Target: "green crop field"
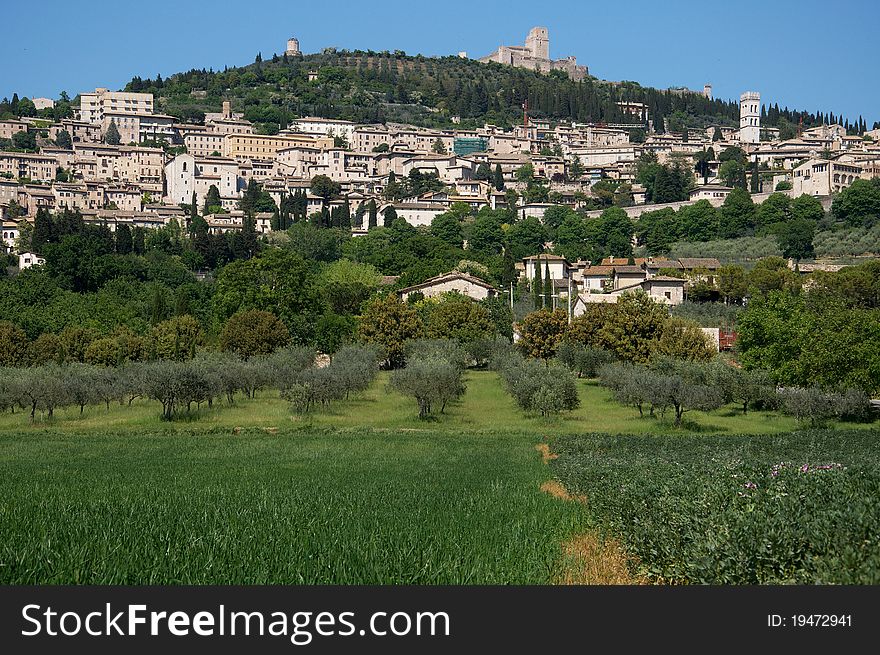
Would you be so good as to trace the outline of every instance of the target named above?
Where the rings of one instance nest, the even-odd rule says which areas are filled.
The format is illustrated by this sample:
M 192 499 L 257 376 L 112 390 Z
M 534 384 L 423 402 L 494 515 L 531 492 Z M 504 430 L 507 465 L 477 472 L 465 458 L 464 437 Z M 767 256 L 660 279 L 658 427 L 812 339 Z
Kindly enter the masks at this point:
M 690 583 L 733 584 L 839 583 L 844 584 L 879 584 L 880 576 L 880 430 L 813 430 L 778 435 L 670 436 L 611 436 L 598 434 L 558 438 L 551 445 L 559 457 L 551 463 L 555 474 L 570 492 L 586 496 L 590 514 L 609 535 L 621 541 L 625 549 L 640 561 L 640 572 L 659 580 Z
M 641 479 L 653 460 L 675 470 L 676 457 L 689 462 L 687 472 L 729 442 L 748 454 L 767 444 L 796 443 L 799 437 L 766 436 L 793 430 L 794 420 L 772 413 L 740 414 L 734 409 L 688 414 L 684 428 L 644 417 L 613 402 L 605 388 L 580 380 L 581 407 L 569 416 L 549 421 L 520 412 L 492 372 L 469 372 L 466 396 L 434 421 L 419 421 L 415 402 L 387 390 L 385 374 L 366 393 L 308 417 L 295 416 L 273 390 L 207 410 L 189 421 L 160 422 L 160 404 L 136 400 L 133 405 L 62 410 L 29 426 L 26 413 L 0 414 L 0 583 L 154 584 L 249 583 L 537 584 L 565 580 L 566 543 L 577 535 L 615 526 L 613 512 L 630 521 L 629 506 L 611 504 L 618 492 L 590 475 L 609 470 L 601 454 L 607 441 L 616 462 L 627 463 L 632 452 L 631 474 Z M 841 443 L 835 460 L 855 470 L 855 456 L 866 457 L 877 432 L 862 429 Z M 587 495 L 589 503 L 563 502 L 540 490 L 554 473 L 571 489 Z M 534 447 L 547 436 L 561 456 L 549 470 Z M 703 581 L 699 576 L 675 575 L 644 557 L 648 572 L 669 579 Z M 642 556 L 641 545 L 624 532 L 608 529 L 633 555 Z M 649 436 L 623 438 L 564 436 L 597 431 Z M 783 449 L 754 461 L 754 466 L 770 465 L 789 451 Z M 867 486 L 845 486 L 858 508 Z M 685 477 L 666 494 L 692 494 Z M 812 499 L 822 507 L 832 506 L 826 495 Z M 586 460 L 574 444 L 588 444 Z M 709 433 L 750 436 L 708 437 Z M 695 509 L 682 501 L 681 512 Z M 658 444 L 642 451 L 638 444 Z

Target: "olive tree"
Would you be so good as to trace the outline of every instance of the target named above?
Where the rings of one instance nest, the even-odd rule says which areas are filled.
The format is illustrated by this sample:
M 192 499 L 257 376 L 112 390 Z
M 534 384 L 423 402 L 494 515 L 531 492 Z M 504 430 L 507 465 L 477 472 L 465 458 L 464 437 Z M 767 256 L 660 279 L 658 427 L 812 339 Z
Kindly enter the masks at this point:
M 557 360 L 575 373 L 580 378 L 595 378 L 600 368 L 614 360 L 614 355 L 608 351 L 601 348 L 596 348 L 566 340 L 561 343 L 557 349 Z
M 390 383 L 391 388 L 404 395 L 413 397 L 417 401 L 419 409 L 419 418 L 427 419 L 438 406 L 442 414 L 448 403 L 464 394 L 465 388 L 462 375 L 462 369 L 452 362 L 435 357 L 423 359 L 411 359 L 405 368 L 394 370 Z

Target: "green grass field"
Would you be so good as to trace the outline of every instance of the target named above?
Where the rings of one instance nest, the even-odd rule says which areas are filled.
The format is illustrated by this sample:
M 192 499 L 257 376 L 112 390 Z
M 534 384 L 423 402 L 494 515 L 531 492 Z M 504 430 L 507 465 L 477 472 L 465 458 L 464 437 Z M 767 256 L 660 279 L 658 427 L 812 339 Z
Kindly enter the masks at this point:
M 466 397 L 434 421 L 418 421 L 415 403 L 387 390 L 385 374 L 367 393 L 306 418 L 293 416 L 274 391 L 204 411 L 194 420 L 161 423 L 159 403 L 136 401 L 133 406 L 64 410 L 31 426 L 24 412 L 0 415 L 0 583 L 156 584 L 241 583 L 393 583 L 442 584 L 548 583 L 564 577 L 566 541 L 599 525 L 585 504 L 559 501 L 539 489 L 552 474 L 534 447 L 545 438 L 597 431 L 636 434 L 754 434 L 790 431 L 793 420 L 771 413 L 740 414 L 731 408 L 710 414 L 693 413 L 683 428 L 644 417 L 611 401 L 606 391 L 592 382 L 581 381 L 582 407 L 571 415 L 550 422 L 521 414 L 493 372 L 470 372 Z
M 504 390 L 500 380 L 494 372 L 472 371 L 467 374 L 467 392 L 462 400 L 448 408 L 446 413 L 428 422 L 418 420 L 416 402 L 387 389 L 388 373 L 382 373 L 376 383 L 360 397 L 333 404 L 329 409 L 304 418 L 291 414 L 288 404 L 273 390 L 259 392 L 255 401 L 239 397 L 233 407 L 223 405 L 210 410 L 204 408 L 195 420 L 163 424 L 159 421 L 160 405 L 155 402 L 136 400 L 131 407 L 111 404 L 109 412 L 102 406 L 87 407 L 82 417 L 77 407 L 57 410 L 53 421 L 39 420 L 31 427 L 25 413 L 0 414 L 0 430 L 89 431 L 99 429 L 131 430 L 232 428 L 237 427 L 276 427 L 280 429 L 307 426 L 339 429 L 366 428 L 387 431 L 431 431 L 440 429 L 453 431 L 522 433 L 536 436 L 596 431 L 627 434 L 700 432 L 713 433 L 760 433 L 789 431 L 798 427 L 795 420 L 775 412 L 752 412 L 744 416 L 734 405 L 712 413 L 686 412 L 684 429 L 674 428 L 671 417 L 661 420 L 639 417 L 637 410 L 620 405 L 612 399 L 610 392 L 593 381 L 579 380 L 581 406 L 576 410 L 549 421 L 538 416 L 526 416 Z

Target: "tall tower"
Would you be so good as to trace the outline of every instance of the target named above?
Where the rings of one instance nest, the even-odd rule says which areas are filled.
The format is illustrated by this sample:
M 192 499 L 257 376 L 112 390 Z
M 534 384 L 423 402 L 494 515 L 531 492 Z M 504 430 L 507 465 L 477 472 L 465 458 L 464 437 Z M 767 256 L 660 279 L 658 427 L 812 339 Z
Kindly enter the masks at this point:
M 298 39 L 294 37 L 292 37 L 287 40 L 287 46 L 285 54 L 288 56 L 301 56 Z
M 712 84 L 708 83 L 704 85 L 703 93 L 704 97 L 705 97 L 710 100 L 712 99 Z
M 549 60 L 549 40 L 548 29 L 544 27 L 533 27 L 527 36 L 525 44 L 534 58 Z
M 760 142 L 760 106 L 761 108 L 760 95 L 758 92 L 746 92 L 741 95 L 740 103 L 740 141 L 743 143 L 755 144 Z

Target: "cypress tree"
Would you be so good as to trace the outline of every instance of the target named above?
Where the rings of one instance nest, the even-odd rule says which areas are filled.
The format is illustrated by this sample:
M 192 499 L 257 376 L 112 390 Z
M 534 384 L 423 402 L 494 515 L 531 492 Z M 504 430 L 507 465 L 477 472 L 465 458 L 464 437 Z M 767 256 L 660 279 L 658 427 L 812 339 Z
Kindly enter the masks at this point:
M 47 245 L 55 240 L 54 227 L 51 216 L 45 207 L 41 207 L 37 211 L 35 219 L 33 231 L 31 234 L 31 242 L 30 246 L 31 250 L 37 253 L 43 252 L 43 246 Z
M 511 283 L 515 282 L 516 276 L 515 263 L 512 256 L 511 250 L 509 246 L 505 246 L 503 253 L 501 279 L 501 281 L 506 290 Z
M 144 228 L 140 227 L 135 227 L 133 231 L 132 240 L 133 251 L 135 254 L 142 255 L 145 253 L 145 235 Z
M 534 309 L 536 310 L 540 309 L 543 305 L 541 296 L 543 287 L 540 266 L 540 259 L 538 258 L 534 260 L 534 271 L 532 285 L 532 292 Z
M 119 145 L 121 140 L 121 136 L 116 125 L 115 120 L 111 119 L 111 121 L 105 134 L 105 142 L 109 145 Z
M 345 229 L 351 229 L 351 213 L 350 204 L 348 198 L 346 197 L 342 206 L 340 209 L 339 220 L 339 227 Z
M 121 255 L 129 254 L 132 251 L 133 245 L 132 235 L 130 227 L 126 224 L 119 224 L 115 231 L 115 242 L 116 252 Z
M 153 287 L 153 292 L 151 296 L 151 322 L 154 326 L 164 321 L 167 315 L 167 310 L 165 300 L 165 296 L 160 286 L 158 284 Z
M 256 255 L 258 250 L 258 244 L 254 218 L 248 214 L 243 217 L 242 232 L 242 243 L 244 250 L 244 255 L 246 259 L 250 259 Z
M 751 179 L 751 193 L 760 193 L 760 175 L 758 169 L 758 162 L 754 161 L 752 166 Z
M 190 226 L 194 220 L 198 217 L 197 198 L 195 190 L 193 191 L 191 199 L 189 221 Z
M 389 204 L 386 208 L 383 213 L 383 223 L 385 227 L 390 227 L 397 218 L 397 213 L 393 205 Z
M 553 282 L 550 274 L 549 265 L 549 261 L 545 260 L 544 280 L 543 283 L 544 287 L 543 290 L 544 302 L 543 306 L 547 309 L 552 309 L 553 300 L 552 297 L 553 288 L 552 290 Z
M 353 223 L 354 227 L 359 228 L 363 227 L 364 216 L 366 212 L 365 202 L 361 201 L 356 210 L 354 216 Z
M 499 162 L 495 168 L 493 179 L 494 188 L 498 191 L 503 191 L 505 188 L 505 184 L 501 167 Z
M 375 199 L 371 199 L 368 205 L 368 229 L 371 229 L 377 227 L 377 207 Z

